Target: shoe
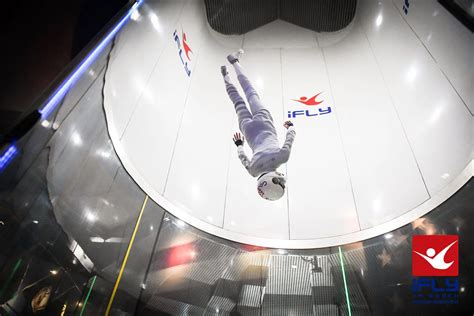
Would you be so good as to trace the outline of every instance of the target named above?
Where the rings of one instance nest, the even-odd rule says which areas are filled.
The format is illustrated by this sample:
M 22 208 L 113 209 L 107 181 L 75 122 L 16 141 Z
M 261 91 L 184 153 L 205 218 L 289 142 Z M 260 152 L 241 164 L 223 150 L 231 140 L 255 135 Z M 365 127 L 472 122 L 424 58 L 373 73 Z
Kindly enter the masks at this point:
M 241 56 L 244 52 L 243 49 L 240 49 L 236 52 L 232 53 L 227 56 L 227 61 L 228 59 L 229 63 L 234 64 L 235 62 L 239 62 L 239 60 Z
M 227 67 L 224 65 L 225 66 L 221 66 L 221 72 L 222 76 L 226 77 L 224 76 L 228 75 Z

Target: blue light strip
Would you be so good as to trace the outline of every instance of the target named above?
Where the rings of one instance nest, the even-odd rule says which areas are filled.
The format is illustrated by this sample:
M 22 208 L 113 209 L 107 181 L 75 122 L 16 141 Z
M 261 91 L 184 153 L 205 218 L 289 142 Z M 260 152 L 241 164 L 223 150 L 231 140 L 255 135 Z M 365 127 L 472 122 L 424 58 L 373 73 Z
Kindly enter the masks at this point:
M 135 3 L 129 11 L 118 23 L 110 32 L 88 55 L 76 69 L 59 87 L 54 93 L 48 101 L 39 111 L 43 119 L 47 118 L 54 110 L 69 90 L 77 81 L 83 73 L 92 63 L 113 38 L 121 28 L 127 22 L 131 15 L 143 2 L 143 0 L 140 0 Z
M 97 57 L 129 19 L 132 13 L 142 4 L 144 0 L 138 0 L 121 20 L 117 24 L 87 56 L 75 70 L 73 73 L 72 72 L 48 100 L 46 104 L 39 110 L 41 114 L 42 119 L 46 119 L 54 110 L 69 90 L 77 81 L 88 67 L 94 62 Z M 0 157 L 0 172 L 3 171 L 18 153 L 18 148 L 14 145 L 10 145 Z
M 10 145 L 6 150 L 0 157 L 0 171 L 3 171 L 6 167 L 16 155 L 17 155 L 18 151 L 17 147 L 14 145 Z

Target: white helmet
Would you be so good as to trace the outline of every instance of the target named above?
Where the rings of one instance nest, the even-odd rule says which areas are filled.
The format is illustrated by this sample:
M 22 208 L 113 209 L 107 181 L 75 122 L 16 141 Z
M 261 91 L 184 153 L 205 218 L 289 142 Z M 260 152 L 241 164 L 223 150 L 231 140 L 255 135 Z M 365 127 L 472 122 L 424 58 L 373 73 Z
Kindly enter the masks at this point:
M 286 179 L 285 175 L 276 171 L 265 173 L 260 176 L 257 181 L 257 189 L 260 196 L 265 199 L 273 201 L 280 199 L 284 195 L 285 191 L 285 187 Z

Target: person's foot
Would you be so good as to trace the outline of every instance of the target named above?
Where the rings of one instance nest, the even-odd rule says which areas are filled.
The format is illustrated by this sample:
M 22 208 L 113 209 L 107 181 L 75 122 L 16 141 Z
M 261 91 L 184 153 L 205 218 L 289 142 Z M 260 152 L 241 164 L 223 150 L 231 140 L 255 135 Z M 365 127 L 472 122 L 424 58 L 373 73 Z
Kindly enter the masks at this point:
M 221 67 L 221 73 L 224 78 L 227 74 L 228 75 L 227 67 L 224 65 L 222 66 Z
M 241 56 L 244 52 L 243 49 L 240 49 L 236 52 L 232 53 L 227 56 L 227 61 L 228 59 L 229 63 L 233 64 L 237 62 L 239 62 L 239 60 Z

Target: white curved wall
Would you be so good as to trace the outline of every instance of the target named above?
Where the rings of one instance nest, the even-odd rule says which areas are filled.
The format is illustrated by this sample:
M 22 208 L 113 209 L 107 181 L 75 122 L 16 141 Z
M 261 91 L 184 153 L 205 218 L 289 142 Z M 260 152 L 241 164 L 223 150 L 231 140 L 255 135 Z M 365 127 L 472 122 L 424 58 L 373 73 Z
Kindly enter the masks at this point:
M 360 240 L 407 223 L 439 203 L 440 191 L 444 197 L 465 182 L 473 170 L 466 169 L 472 158 L 472 109 L 473 41 L 472 34 L 435 1 L 411 0 L 408 15 L 403 14 L 402 1 L 360 1 L 355 21 L 346 29 L 334 34 L 318 34 L 278 20 L 242 36 L 221 36 L 208 28 L 202 0 L 171 1 L 146 1 L 117 38 L 106 76 L 105 105 L 110 135 L 124 166 L 147 193 L 171 212 L 193 225 L 225 238 L 256 244 L 293 247 L 311 247 Z M 219 69 L 226 62 L 225 55 L 241 47 L 246 51 L 242 63 L 274 117 L 280 137 L 284 136 L 283 122 L 288 111 L 306 109 L 293 100 L 321 92 L 322 108 L 331 107 L 332 112 L 325 115 L 293 118 L 298 133 L 290 161 L 286 167 L 289 179 L 287 196 L 276 202 L 263 201 L 256 193 L 255 182 L 240 165 L 230 136 L 237 128 L 234 109 L 226 95 Z M 185 72 L 173 34 L 176 29 L 180 38 L 184 30 L 192 51 L 188 65 L 190 76 Z

